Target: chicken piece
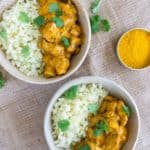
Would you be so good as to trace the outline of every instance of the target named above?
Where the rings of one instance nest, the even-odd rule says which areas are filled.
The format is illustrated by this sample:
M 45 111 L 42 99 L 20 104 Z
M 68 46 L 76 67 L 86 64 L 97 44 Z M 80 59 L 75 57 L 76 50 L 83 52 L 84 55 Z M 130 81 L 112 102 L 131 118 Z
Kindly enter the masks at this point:
M 67 51 L 71 53 L 74 53 L 76 50 L 81 44 L 81 39 L 77 37 L 73 37 L 72 36 L 70 45 L 67 49 Z
M 70 30 L 72 31 L 70 31 L 73 36 L 77 36 L 77 37 L 81 35 L 81 27 L 78 25 L 73 25 L 72 29 Z
M 45 54 L 50 54 L 50 50 L 53 49 L 53 44 L 48 42 L 44 39 L 41 39 L 39 43 L 39 48 L 43 50 L 41 51 Z
M 88 142 L 90 147 L 90 150 L 103 150 L 101 147 L 97 146 L 97 144 L 90 142 Z
M 47 78 L 56 76 L 56 75 L 55 71 L 53 67 L 49 65 L 46 65 L 44 71 L 44 76 L 47 77 Z
M 122 126 L 126 126 L 126 125 L 128 121 L 128 117 L 123 110 L 124 103 L 122 102 L 124 101 L 119 100 L 117 104 L 117 111 L 120 118 L 120 125 Z
M 66 73 L 70 65 L 70 63 L 69 59 L 65 58 L 65 56 L 58 56 L 60 57 L 55 57 L 53 60 L 53 64 L 54 64 L 57 75 L 62 75 Z
M 54 43 L 55 42 L 56 43 L 60 41 L 61 36 L 60 35 L 59 29 L 60 28 L 56 27 L 56 24 L 52 22 L 48 22 L 46 25 L 41 28 L 41 33 L 43 38 L 49 42 Z
M 60 3 L 60 6 L 62 10 L 64 15 L 68 17 L 73 18 L 77 16 L 77 12 L 75 7 L 73 6 L 75 5 L 63 3 Z

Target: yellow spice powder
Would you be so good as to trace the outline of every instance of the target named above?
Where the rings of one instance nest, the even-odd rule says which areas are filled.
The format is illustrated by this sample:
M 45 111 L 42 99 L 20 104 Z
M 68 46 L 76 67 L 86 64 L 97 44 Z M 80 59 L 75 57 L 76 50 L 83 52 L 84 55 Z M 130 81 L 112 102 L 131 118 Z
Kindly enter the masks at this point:
M 121 40 L 120 41 L 118 47 L 118 53 L 120 58 L 123 62 L 124 63 L 129 67 L 136 69 L 138 69 L 146 67 L 150 65 L 150 32 L 140 29 L 134 29 L 136 30 L 132 30 L 125 34 Z

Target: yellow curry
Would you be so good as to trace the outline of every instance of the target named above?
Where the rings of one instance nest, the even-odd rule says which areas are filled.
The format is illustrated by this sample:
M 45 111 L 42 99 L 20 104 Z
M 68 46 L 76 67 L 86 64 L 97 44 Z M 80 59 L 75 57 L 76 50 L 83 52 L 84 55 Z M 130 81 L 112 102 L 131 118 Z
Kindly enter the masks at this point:
M 102 102 L 102 103 L 99 109 L 98 110 L 96 115 L 90 114 L 89 117 L 89 124 L 86 133 L 86 137 L 80 141 L 81 142 L 75 144 L 72 148 L 72 150 L 85 150 L 83 149 L 92 150 L 120 150 L 127 139 L 127 130 L 128 114 L 123 110 L 127 108 L 122 100 L 118 100 L 117 98 L 111 96 L 107 96 Z
M 81 45 L 82 41 L 82 31 L 80 23 L 79 23 L 77 10 L 70 0 L 66 1 L 60 0 L 39 0 L 40 5 L 39 12 L 40 16 L 43 16 L 45 20 L 45 24 L 40 28 L 41 38 L 39 42 L 39 48 L 42 49 L 43 55 L 43 61 L 45 65 L 44 70 L 44 76 L 47 77 L 52 77 L 65 74 L 68 70 L 70 66 L 71 57 L 75 54 L 77 54 L 80 50 Z

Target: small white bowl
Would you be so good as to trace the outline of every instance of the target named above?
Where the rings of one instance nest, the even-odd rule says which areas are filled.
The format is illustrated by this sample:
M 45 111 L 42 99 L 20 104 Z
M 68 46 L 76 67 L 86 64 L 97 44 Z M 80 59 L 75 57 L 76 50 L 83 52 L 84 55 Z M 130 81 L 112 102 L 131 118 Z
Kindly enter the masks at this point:
M 125 68 L 136 71 L 142 70 L 146 69 L 150 67 L 150 65 L 143 68 L 138 69 L 130 67 L 122 61 L 122 60 L 119 53 L 119 45 L 122 40 L 126 35 L 127 34 L 132 31 L 134 30 L 138 30 L 136 29 L 141 30 L 142 30 L 150 33 L 150 30 L 145 28 L 133 28 L 129 30 L 122 35 L 119 40 L 117 44 L 117 56 L 120 62 Z
M 82 45 L 81 50 L 78 55 L 73 56 L 72 61 L 71 59 L 71 64 L 70 68 L 66 74 L 64 75 L 51 78 L 47 78 L 49 79 L 42 77 L 29 77 L 20 72 L 17 68 L 12 65 L 9 60 L 7 60 L 1 49 L 0 52 L 0 65 L 8 72 L 13 76 L 23 81 L 34 84 L 51 84 L 62 80 L 65 79 L 70 76 L 76 71 L 77 71 L 84 61 L 88 53 L 89 47 L 90 47 L 91 37 L 91 31 L 89 17 L 86 11 L 79 0 L 72 0 L 76 7 L 78 11 L 79 19 L 83 29 L 85 35 L 84 42 Z M 8 1 L 13 1 L 11 0 L 10 0 Z
M 68 82 L 65 84 L 59 89 L 56 92 L 52 98 L 51 98 L 46 111 L 44 121 L 44 132 L 45 138 L 49 147 L 49 149 L 54 150 L 61 150 L 63 149 L 58 149 L 54 144 L 53 137 L 52 137 L 51 118 L 51 113 L 54 105 L 60 96 L 68 89 L 74 85 L 84 84 L 91 83 L 98 83 L 102 84 L 105 89 L 109 91 L 109 93 L 115 96 L 124 100 L 126 104 L 130 107 L 132 111 L 131 115 L 129 119 L 128 127 L 128 131 L 129 135 L 128 140 L 124 146 L 122 150 L 133 150 L 135 147 L 139 133 L 140 129 L 140 118 L 139 114 L 138 109 L 133 98 L 132 97 L 124 88 L 120 86 L 116 83 L 110 80 L 104 78 L 92 76 L 90 78 L 90 76 L 88 77 L 81 77 Z

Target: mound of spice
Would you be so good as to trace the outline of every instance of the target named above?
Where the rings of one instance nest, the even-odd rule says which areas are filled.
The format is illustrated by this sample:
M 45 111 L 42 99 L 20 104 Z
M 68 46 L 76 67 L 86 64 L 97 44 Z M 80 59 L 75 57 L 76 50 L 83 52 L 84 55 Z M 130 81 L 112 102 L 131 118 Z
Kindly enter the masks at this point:
M 143 29 L 135 29 L 126 33 L 121 39 L 118 46 L 118 54 L 120 59 L 124 64 L 130 68 L 137 69 L 141 69 L 146 67 L 150 65 L 150 32 L 147 31 Z

